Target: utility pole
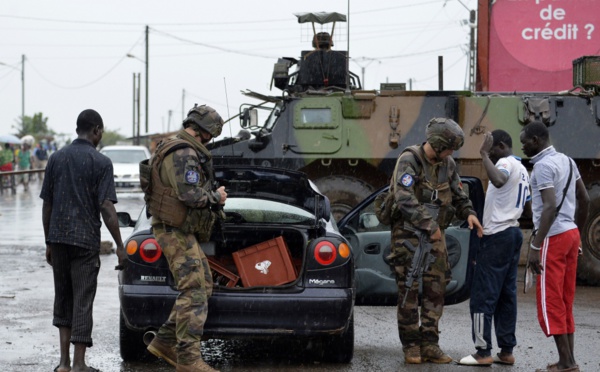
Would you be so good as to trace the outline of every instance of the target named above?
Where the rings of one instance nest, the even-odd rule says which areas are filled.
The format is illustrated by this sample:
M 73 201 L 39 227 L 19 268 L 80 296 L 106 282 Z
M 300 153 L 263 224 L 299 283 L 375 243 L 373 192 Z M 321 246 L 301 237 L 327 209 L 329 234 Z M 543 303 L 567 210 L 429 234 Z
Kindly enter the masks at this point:
M 470 33 L 469 63 L 469 91 L 475 91 L 475 81 L 476 75 L 475 77 L 476 55 L 475 35 L 476 19 L 476 10 L 470 10 L 470 17 L 469 21 Z
M 457 1 L 466 9 L 469 10 L 470 17 L 469 18 L 470 35 L 469 52 L 469 60 L 468 64 L 469 78 L 468 89 L 471 91 L 475 91 L 476 73 L 476 44 L 475 39 L 476 17 L 476 10 L 471 10 L 460 0 Z
M 382 62 L 378 60 L 373 58 L 364 57 L 360 57 L 360 58 L 353 59 L 353 63 L 354 61 L 361 69 L 361 79 L 362 89 L 366 89 L 365 78 L 364 76 L 365 72 L 365 68 L 369 66 L 372 62 L 376 61 L 380 64 Z M 357 62 L 366 62 L 368 63 L 362 65 Z
M 181 113 L 182 119 L 182 123 L 185 117 L 184 115 L 185 109 L 185 89 L 183 89 L 182 92 L 182 108 Z
M 25 104 L 25 56 L 23 53 L 22 57 L 21 68 L 22 91 L 22 102 L 21 119 L 22 124 L 24 120 Z
M 168 110 L 168 116 L 167 129 L 167 133 L 170 132 L 170 127 L 171 119 L 173 111 L 172 110 Z
M 135 138 L 136 134 L 135 127 L 136 129 L 136 73 L 133 73 L 133 83 L 132 88 L 133 86 L 132 97 L 132 138 Z
M 145 33 L 146 37 L 145 48 L 145 130 L 148 134 L 149 126 L 148 122 L 149 104 L 149 100 L 148 102 L 149 94 L 149 79 L 148 75 L 149 71 L 149 27 L 147 24 Z
M 133 73 L 133 136 L 135 145 L 140 145 L 140 73 Z
M 442 91 L 444 90 L 443 85 L 444 78 L 443 75 L 443 56 L 438 56 L 438 90 Z

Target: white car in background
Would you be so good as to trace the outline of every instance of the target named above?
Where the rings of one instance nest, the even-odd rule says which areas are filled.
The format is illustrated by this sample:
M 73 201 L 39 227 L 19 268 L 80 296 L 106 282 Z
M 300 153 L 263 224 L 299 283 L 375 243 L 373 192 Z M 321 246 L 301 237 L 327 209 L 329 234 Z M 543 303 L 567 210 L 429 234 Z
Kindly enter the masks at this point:
M 140 189 L 139 163 L 144 160 L 149 158 L 151 154 L 146 146 L 134 146 L 116 145 L 114 146 L 106 146 L 101 149 L 100 152 L 110 158 L 113 164 L 115 187 L 119 188 Z

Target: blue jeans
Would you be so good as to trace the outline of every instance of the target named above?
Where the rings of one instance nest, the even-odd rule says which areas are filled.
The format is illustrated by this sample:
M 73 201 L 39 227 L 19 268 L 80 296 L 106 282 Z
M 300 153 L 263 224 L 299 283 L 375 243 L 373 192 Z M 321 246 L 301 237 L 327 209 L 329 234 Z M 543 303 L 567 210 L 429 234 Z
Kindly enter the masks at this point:
M 490 356 L 492 347 L 491 334 L 492 322 L 493 318 L 497 342 L 502 352 L 511 353 L 516 343 L 515 331 L 517 312 L 517 270 L 523 237 L 520 227 L 511 227 L 503 231 L 490 235 L 484 236 L 477 256 L 473 280 L 471 288 L 470 309 L 472 321 L 472 335 L 478 354 L 482 356 Z

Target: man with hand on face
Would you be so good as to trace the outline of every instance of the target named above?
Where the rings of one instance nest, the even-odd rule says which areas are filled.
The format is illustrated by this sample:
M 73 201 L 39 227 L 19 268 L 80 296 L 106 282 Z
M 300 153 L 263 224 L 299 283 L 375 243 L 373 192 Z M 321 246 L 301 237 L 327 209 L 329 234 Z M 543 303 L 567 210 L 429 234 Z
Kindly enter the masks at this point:
M 485 201 L 483 220 L 483 238 L 477 255 L 475 269 L 471 289 L 470 307 L 472 320 L 472 334 L 477 352 L 461 359 L 459 363 L 465 365 L 489 365 L 496 363 L 512 365 L 516 362 L 512 352 L 516 342 L 515 334 L 517 310 L 517 271 L 523 237 L 518 221 L 526 205 L 531 200 L 528 173 L 518 157 L 512 154 L 512 139 L 506 131 L 496 130 L 485 133 L 480 152 L 489 180 Z M 494 323 L 497 342 L 502 351 L 491 357 L 492 342 L 491 337 L 492 319 Z

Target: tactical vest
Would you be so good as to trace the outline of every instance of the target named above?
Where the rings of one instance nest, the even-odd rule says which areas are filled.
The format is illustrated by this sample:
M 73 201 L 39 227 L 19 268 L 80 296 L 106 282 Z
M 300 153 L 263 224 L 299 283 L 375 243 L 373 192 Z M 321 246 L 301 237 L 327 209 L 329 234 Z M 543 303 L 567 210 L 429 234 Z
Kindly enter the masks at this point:
M 410 152 L 414 155 L 415 163 L 412 164 L 417 172 L 417 183 L 415 186 L 415 195 L 418 201 L 422 204 L 433 204 L 439 207 L 437 222 L 441 229 L 447 228 L 450 224 L 456 211 L 452 204 L 452 191 L 450 185 L 450 175 L 455 172 L 455 164 L 453 159 L 449 157 L 443 161 L 438 170 L 437 179 L 435 176 L 433 167 L 425 158 L 420 146 L 416 145 L 405 148 L 403 152 Z
M 217 216 L 208 206 L 204 208 L 189 208 L 179 200 L 176 191 L 162 182 L 159 172 L 167 155 L 179 149 L 190 147 L 196 151 L 199 159 L 204 160 L 203 172 L 207 180 L 201 187 L 207 191 L 211 191 L 214 178 L 213 173 L 206 170 L 212 170 L 211 155 L 203 145 L 199 146 L 182 139 L 178 136 L 161 142 L 158 146 L 155 153 L 151 159 L 146 159 L 140 163 L 140 179 L 148 213 L 165 224 L 177 228 L 186 233 L 196 233 L 200 242 L 207 241 Z

